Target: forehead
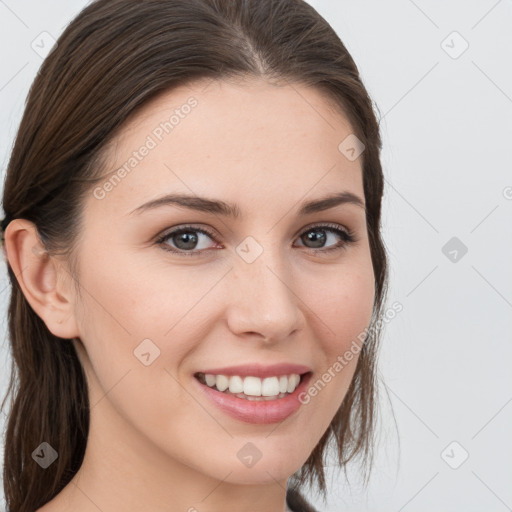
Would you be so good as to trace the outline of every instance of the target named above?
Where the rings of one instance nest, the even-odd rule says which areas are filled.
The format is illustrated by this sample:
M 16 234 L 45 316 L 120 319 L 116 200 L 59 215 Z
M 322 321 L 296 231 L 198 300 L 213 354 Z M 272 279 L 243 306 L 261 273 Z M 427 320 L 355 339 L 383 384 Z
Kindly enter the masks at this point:
M 257 79 L 244 81 L 200 81 L 159 94 L 135 114 L 117 134 L 109 148 L 109 162 L 99 186 L 108 185 L 105 200 L 100 202 L 98 212 L 125 216 L 144 201 L 165 193 L 174 192 L 220 197 L 232 202 L 265 201 L 266 205 L 293 203 L 303 197 L 316 197 L 330 193 L 348 190 L 364 198 L 362 184 L 362 157 L 350 161 L 340 150 L 339 145 L 354 132 L 348 120 L 320 91 L 298 84 L 275 85 Z

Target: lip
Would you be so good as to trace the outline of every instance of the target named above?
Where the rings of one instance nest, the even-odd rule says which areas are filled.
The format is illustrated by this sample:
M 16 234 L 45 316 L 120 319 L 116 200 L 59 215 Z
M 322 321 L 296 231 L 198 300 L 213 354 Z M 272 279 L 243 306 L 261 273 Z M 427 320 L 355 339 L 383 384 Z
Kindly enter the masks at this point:
M 298 410 L 302 404 L 299 400 L 299 395 L 305 391 L 312 376 L 312 372 L 309 372 L 305 375 L 301 376 L 301 380 L 297 388 L 290 394 L 283 398 L 266 401 L 251 401 L 218 391 L 202 383 L 195 376 L 193 380 L 199 388 L 208 398 L 215 405 L 226 414 L 242 422 L 256 424 L 267 424 L 281 422 L 290 416 Z M 293 371 L 290 373 L 299 373 Z
M 276 376 L 288 375 L 293 373 L 301 375 L 312 371 L 308 366 L 288 363 L 282 363 L 264 366 L 260 364 L 255 363 L 221 368 L 216 368 L 205 370 L 201 370 L 195 373 L 197 373 L 232 376 L 239 376 L 244 377 L 249 376 L 253 376 L 261 378 Z

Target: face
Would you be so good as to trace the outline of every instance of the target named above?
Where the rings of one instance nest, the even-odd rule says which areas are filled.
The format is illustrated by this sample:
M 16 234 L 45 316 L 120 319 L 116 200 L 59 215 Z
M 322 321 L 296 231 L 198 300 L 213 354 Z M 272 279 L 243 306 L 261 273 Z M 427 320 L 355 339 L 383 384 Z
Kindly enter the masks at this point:
M 152 453 L 157 464 L 181 465 L 199 474 L 236 483 L 259 483 L 285 479 L 300 468 L 323 435 L 346 394 L 357 363 L 358 353 L 340 369 L 336 364 L 370 322 L 375 292 L 365 215 L 361 157 L 349 160 L 337 146 L 354 132 L 346 118 L 333 109 L 321 93 L 301 85 L 279 86 L 256 80 L 242 82 L 200 82 L 165 93 L 150 102 L 122 129 L 111 148 L 110 160 L 104 179 L 86 197 L 83 234 L 79 239 L 77 276 L 82 292 L 73 310 L 83 348 L 75 339 L 90 387 L 91 421 L 107 439 L 126 439 L 134 457 Z M 282 363 L 301 365 L 309 372 L 307 391 L 317 382 L 316 392 L 302 394 L 302 401 L 283 420 L 277 398 L 267 416 L 249 411 L 234 415 L 219 406 L 194 375 L 198 372 L 247 364 L 266 366 Z M 169 194 L 204 198 L 234 205 L 238 216 L 170 203 L 149 207 L 140 206 Z M 344 193 L 354 194 L 362 202 L 339 202 L 328 208 L 300 212 L 305 203 Z M 244 462 L 247 453 L 260 459 L 251 466 Z M 237 398 L 250 406 L 259 402 Z M 331 379 L 321 378 L 331 368 Z

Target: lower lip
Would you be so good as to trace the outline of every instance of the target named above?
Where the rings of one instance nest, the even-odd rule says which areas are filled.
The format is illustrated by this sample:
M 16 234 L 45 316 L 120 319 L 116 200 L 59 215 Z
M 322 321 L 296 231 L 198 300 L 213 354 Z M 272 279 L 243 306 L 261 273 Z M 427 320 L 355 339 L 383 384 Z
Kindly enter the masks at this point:
M 290 416 L 299 409 L 302 404 L 299 400 L 300 393 L 305 390 L 312 374 L 308 373 L 302 377 L 298 387 L 290 394 L 280 399 L 256 401 L 251 401 L 218 391 L 202 383 L 193 376 L 193 380 L 199 385 L 202 392 L 217 406 L 224 412 L 235 419 L 248 423 L 259 424 L 267 424 L 276 423 L 284 420 Z

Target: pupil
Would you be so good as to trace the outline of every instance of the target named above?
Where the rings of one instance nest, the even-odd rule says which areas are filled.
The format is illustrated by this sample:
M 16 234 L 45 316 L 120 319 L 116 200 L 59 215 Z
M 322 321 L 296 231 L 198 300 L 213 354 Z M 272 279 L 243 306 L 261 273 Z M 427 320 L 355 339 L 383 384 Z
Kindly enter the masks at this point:
M 325 232 L 322 230 L 317 230 L 308 232 L 306 236 L 308 240 L 314 244 L 314 247 L 322 247 L 325 242 Z M 320 236 L 317 236 L 317 233 L 321 233 Z
M 181 249 L 193 249 L 195 244 L 197 243 L 197 236 L 195 235 L 190 235 L 190 232 L 186 232 L 176 236 L 178 236 L 178 242 L 176 245 Z M 185 244 L 184 246 L 181 244 L 182 240 Z

